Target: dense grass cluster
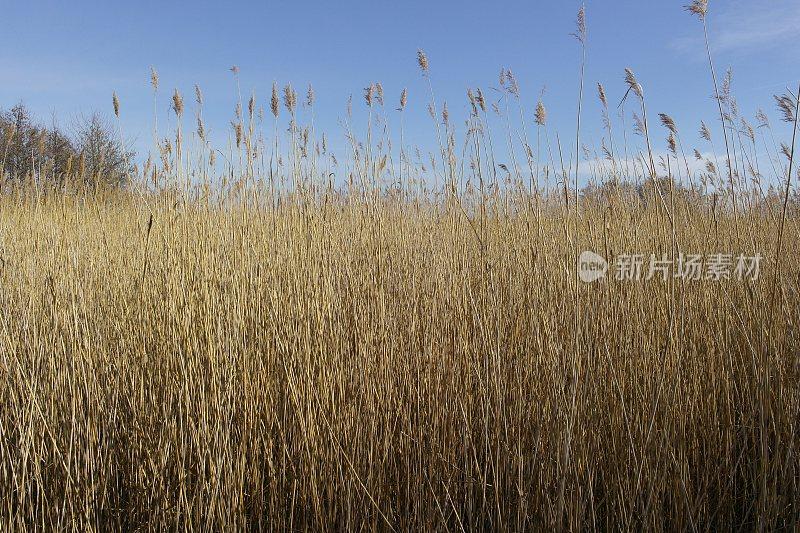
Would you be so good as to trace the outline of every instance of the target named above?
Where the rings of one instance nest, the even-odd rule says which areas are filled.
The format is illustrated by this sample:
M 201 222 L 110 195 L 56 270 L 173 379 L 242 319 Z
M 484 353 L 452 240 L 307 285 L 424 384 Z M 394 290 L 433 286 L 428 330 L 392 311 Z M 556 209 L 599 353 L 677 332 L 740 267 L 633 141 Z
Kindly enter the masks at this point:
M 512 199 L 486 205 L 485 215 L 471 222 L 460 208 L 333 200 L 316 206 L 287 202 L 279 208 L 250 205 L 177 205 L 165 196 L 146 200 L 116 193 L 102 198 L 7 197 L 2 204 L 2 381 L 0 385 L 1 520 L 8 525 L 70 528 L 81 523 L 93 528 L 262 526 L 268 529 L 573 528 L 665 528 L 788 527 L 798 521 L 797 421 L 800 417 L 797 265 L 786 260 L 774 309 L 769 303 L 771 264 L 757 282 L 656 280 L 638 283 L 613 279 L 575 286 L 573 253 L 561 218 L 508 210 Z M 586 212 L 578 224 L 579 248 L 615 253 L 644 249 L 669 253 L 672 239 L 656 207 L 614 205 Z M 687 205 L 679 207 L 681 248 L 703 253 L 737 248 L 736 225 L 746 227 L 746 249 L 770 248 L 777 227 L 765 217 L 710 219 Z M 574 293 L 578 299 L 581 320 L 576 331 Z
M 720 129 L 701 121 L 702 148 L 691 150 L 671 116 L 659 114 L 667 150 L 654 149 L 654 128 L 640 81 L 626 68 L 618 116 L 611 112 L 603 85 L 597 91 L 604 127 L 599 148 L 581 144 L 584 82 L 581 64 L 577 132 L 570 148 L 550 129 L 544 101 L 527 102 L 511 70 L 502 70 L 496 100 L 472 88 L 462 139 L 445 102 L 437 108 L 428 56 L 416 56 L 429 93 L 437 143 L 431 152 L 410 146 L 402 133 L 409 92 L 401 91 L 397 137 L 390 129 L 382 84 L 366 87 L 365 138 L 358 138 L 350 105 L 344 121 L 347 152 L 335 154 L 314 125 L 314 92 L 275 86 L 266 102 L 238 98 L 227 146 L 215 146 L 206 133 L 201 89 L 195 88 L 195 131 L 185 129 L 189 105 L 177 89 L 170 98 L 176 131 L 162 140 L 155 126 L 156 153 L 127 176 L 125 189 L 114 188 L 81 163 L 50 164 L 44 151 L 23 176 L 0 163 L 0 529 L 147 530 L 677 530 L 792 529 L 800 525 L 800 274 L 795 151 L 799 101 L 790 93 L 775 98 L 792 138 L 780 143 L 766 113 L 758 110 L 753 127 L 736 106 L 730 74 L 719 83 L 708 52 Z M 613 273 L 590 285 L 577 278 L 578 254 L 591 249 L 611 261 L 636 252 L 676 261 L 684 254 L 764 256 L 757 279 L 688 280 L 675 275 L 627 282 Z M 586 17 L 581 9 L 575 35 L 583 51 L 587 45 Z M 707 2 L 696 0 L 688 8 L 705 23 Z M 158 74 L 151 71 L 155 107 L 160 106 Z M 119 119 L 124 105 L 113 95 L 114 115 Z M 6 128 L 9 146 L 18 131 Z

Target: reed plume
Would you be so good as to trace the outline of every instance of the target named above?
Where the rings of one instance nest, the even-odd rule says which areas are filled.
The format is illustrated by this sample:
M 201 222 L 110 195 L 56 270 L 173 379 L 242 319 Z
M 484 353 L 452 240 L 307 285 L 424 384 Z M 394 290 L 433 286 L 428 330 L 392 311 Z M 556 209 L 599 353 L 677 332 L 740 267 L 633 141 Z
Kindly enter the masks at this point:
M 276 82 L 274 82 L 272 88 L 272 93 L 270 103 L 270 108 L 273 115 L 276 120 L 279 116 L 280 108 L 280 101 L 278 93 L 278 87 Z
M 547 116 L 547 112 L 543 103 L 540 99 L 537 103 L 535 113 L 535 121 L 537 125 L 542 126 L 546 126 Z
M 417 57 L 418 63 L 420 69 L 423 74 L 427 74 L 429 70 L 429 64 L 427 56 L 423 50 L 419 49 L 417 53 Z
M 184 110 L 184 105 L 183 98 L 177 89 L 175 89 L 172 96 L 172 109 L 178 118 L 182 117 Z

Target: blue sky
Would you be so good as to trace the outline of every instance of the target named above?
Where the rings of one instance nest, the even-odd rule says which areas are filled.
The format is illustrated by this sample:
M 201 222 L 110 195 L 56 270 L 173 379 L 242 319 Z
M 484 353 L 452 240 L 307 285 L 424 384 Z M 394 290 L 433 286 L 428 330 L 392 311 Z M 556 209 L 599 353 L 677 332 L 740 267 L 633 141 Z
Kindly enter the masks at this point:
M 168 95 L 176 87 L 190 100 L 195 82 L 201 86 L 206 98 L 206 118 L 215 134 L 224 136 L 234 108 L 235 88 L 229 67 L 239 65 L 242 91 L 246 96 L 253 88 L 265 108 L 273 80 L 282 85 L 289 81 L 302 92 L 312 82 L 317 95 L 316 124 L 333 138 L 343 138 L 338 121 L 344 115 L 348 96 L 353 94 L 357 109 L 362 106 L 362 89 L 372 81 L 380 81 L 393 108 L 403 86 L 409 88 L 408 136 L 423 145 L 432 139 L 433 130 L 425 110 L 427 90 L 416 65 L 416 49 L 425 49 L 430 59 L 432 80 L 439 102 L 447 101 L 453 118 L 467 117 L 466 88 L 496 86 L 500 67 L 513 69 L 530 113 L 543 86 L 552 127 L 565 136 L 574 135 L 579 49 L 571 34 L 579 2 L 571 0 L 426 2 L 415 0 L 402 3 L 385 1 L 289 2 L 163 2 L 35 1 L 9 2 L 2 8 L 4 33 L 0 56 L 0 109 L 24 101 L 40 119 L 48 121 L 54 113 L 61 124 L 69 125 L 77 116 L 99 110 L 111 114 L 111 93 L 116 90 L 122 102 L 122 125 L 140 152 L 151 148 L 152 102 L 148 68 L 155 66 L 161 77 L 160 124 L 168 122 Z M 594 84 L 602 81 L 614 106 L 624 93 L 623 68 L 632 67 L 643 86 L 651 115 L 665 111 L 674 117 L 689 146 L 695 146 L 700 119 L 714 125 L 714 106 L 702 42 L 701 24 L 681 9 L 685 1 L 591 0 L 586 2 L 588 27 L 587 102 L 585 109 L 585 141 L 598 141 L 600 121 Z M 800 56 L 796 52 L 796 37 L 800 32 L 800 3 L 796 0 L 711 0 L 709 22 L 718 70 L 734 67 L 734 91 L 743 112 L 751 117 L 759 106 L 773 112 L 772 94 L 796 85 L 800 75 Z

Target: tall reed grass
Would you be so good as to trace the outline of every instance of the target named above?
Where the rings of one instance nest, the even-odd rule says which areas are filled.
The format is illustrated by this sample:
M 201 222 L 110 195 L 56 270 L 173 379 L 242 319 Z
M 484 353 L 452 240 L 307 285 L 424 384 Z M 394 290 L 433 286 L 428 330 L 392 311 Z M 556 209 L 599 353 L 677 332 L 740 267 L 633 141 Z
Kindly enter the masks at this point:
M 382 84 L 366 88 L 367 137 L 359 140 L 350 110 L 344 123 L 348 153 L 335 154 L 313 124 L 314 91 L 310 86 L 302 103 L 292 85 L 273 85 L 265 119 L 255 96 L 244 107 L 235 66 L 237 103 L 227 146 L 215 146 L 207 136 L 201 88 L 195 88 L 195 132 L 185 126 L 189 105 L 177 89 L 170 97 L 177 130 L 164 139 L 154 120 L 155 152 L 120 191 L 87 179 L 78 168 L 61 179 L 3 174 L 0 216 L 0 521 L 5 529 L 107 530 L 111 529 L 416 530 L 677 530 L 790 529 L 799 525 L 800 315 L 794 137 L 780 148 L 766 113 L 758 112 L 755 129 L 735 106 L 728 79 L 716 93 L 728 164 L 721 172 L 714 151 L 698 147 L 691 165 L 676 121 L 661 113 L 667 148 L 656 149 L 644 88 L 630 69 L 616 86 L 634 108 L 635 137 L 610 105 L 608 87 L 597 86 L 604 128 L 599 157 L 581 143 L 580 118 L 589 108 L 580 98 L 574 153 L 565 153 L 558 133 L 550 130 L 544 98 L 526 98 L 510 70 L 502 70 L 500 100 L 492 102 L 481 88 L 469 89 L 465 137 L 457 139 L 447 105 L 435 103 L 434 62 L 418 51 L 438 141 L 431 155 L 405 142 L 402 119 L 411 111 L 406 88 L 399 93 L 400 146 L 393 146 Z M 763 254 L 759 279 L 688 280 L 672 277 L 630 282 L 608 277 L 590 285 L 576 278 L 576 253 L 592 249 L 612 261 L 625 253 L 649 253 L 675 261 L 682 254 Z M 797 131 L 798 97 L 790 93 L 776 98 L 783 118 Z M 576 35 L 587 61 L 587 17 L 581 8 Z M 706 23 L 707 5 L 698 0 L 689 9 Z M 159 77 L 152 69 L 154 107 L 159 105 Z M 125 104 L 114 93 L 112 105 L 118 119 Z M 711 143 L 712 129 L 702 123 L 702 137 Z

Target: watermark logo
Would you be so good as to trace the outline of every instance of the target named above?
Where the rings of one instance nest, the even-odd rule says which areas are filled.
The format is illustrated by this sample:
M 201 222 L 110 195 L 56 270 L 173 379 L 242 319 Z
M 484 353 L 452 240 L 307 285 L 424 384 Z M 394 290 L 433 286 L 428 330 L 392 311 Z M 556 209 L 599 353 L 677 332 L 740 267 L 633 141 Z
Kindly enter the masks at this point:
M 586 283 L 590 283 L 605 277 L 608 267 L 607 261 L 601 256 L 591 251 L 585 251 L 580 254 L 578 262 L 578 271 L 580 279 Z
M 580 254 L 578 262 L 578 273 L 581 280 L 590 283 L 605 277 L 610 269 L 615 279 L 621 281 L 649 281 L 656 277 L 665 281 L 670 278 L 694 281 L 750 280 L 755 281 L 759 278 L 762 256 L 758 253 L 752 256 L 716 253 L 707 255 L 679 253 L 677 257 L 671 259 L 666 253 L 659 256 L 652 254 L 619 254 L 611 265 L 601 256 L 591 251 L 585 251 Z

